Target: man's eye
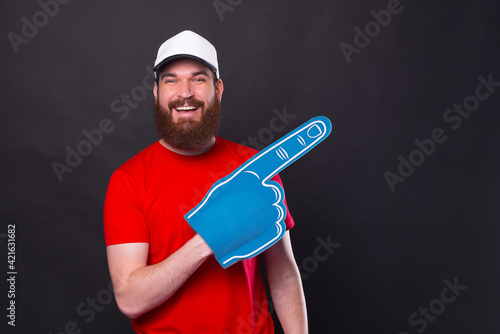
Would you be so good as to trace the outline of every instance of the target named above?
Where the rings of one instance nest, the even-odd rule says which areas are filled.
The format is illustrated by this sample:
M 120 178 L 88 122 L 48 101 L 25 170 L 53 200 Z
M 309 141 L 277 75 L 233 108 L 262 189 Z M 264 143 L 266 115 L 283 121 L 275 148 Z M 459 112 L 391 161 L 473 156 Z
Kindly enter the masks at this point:
M 172 77 L 164 77 L 162 81 L 163 83 L 168 84 L 172 84 L 176 82 L 176 79 Z
M 193 81 L 198 82 L 204 82 L 207 81 L 203 78 L 197 78 Z

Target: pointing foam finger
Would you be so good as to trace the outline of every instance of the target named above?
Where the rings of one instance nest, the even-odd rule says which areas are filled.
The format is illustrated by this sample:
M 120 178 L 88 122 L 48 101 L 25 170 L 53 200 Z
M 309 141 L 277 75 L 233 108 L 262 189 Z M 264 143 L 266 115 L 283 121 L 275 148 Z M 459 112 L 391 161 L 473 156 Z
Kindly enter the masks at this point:
M 238 169 L 238 172 L 248 172 L 254 174 L 263 181 L 266 181 L 298 159 L 309 151 L 327 137 L 331 131 L 331 122 L 325 116 L 319 116 L 310 120 L 267 147 L 249 160 Z

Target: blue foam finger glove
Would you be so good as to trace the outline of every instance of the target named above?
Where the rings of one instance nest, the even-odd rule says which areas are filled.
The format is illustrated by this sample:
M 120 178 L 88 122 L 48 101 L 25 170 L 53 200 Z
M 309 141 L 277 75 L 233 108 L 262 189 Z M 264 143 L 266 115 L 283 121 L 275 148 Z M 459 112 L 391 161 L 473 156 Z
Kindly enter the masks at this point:
M 189 224 L 205 241 L 212 250 L 216 258 L 224 269 L 243 259 L 249 259 L 261 253 L 280 240 L 286 230 L 284 222 L 286 215 L 286 209 L 284 203 L 284 192 L 281 185 L 269 179 L 305 154 L 327 137 L 331 131 L 331 122 L 325 117 L 319 116 L 310 120 L 258 153 L 230 174 L 214 183 L 200 203 L 185 215 L 185 219 Z

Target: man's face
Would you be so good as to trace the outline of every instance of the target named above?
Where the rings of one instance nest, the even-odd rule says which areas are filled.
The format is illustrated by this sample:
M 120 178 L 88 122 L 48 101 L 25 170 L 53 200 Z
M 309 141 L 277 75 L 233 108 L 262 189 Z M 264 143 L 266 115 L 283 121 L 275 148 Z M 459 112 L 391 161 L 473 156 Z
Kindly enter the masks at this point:
M 158 83 L 154 86 L 155 106 L 156 112 L 155 116 L 157 128 L 161 138 L 174 147 L 180 149 L 192 151 L 199 149 L 205 144 L 216 134 L 219 122 L 220 112 L 220 102 L 223 90 L 223 86 L 220 80 L 214 85 L 213 74 L 209 69 L 197 61 L 189 58 L 183 58 L 171 62 L 158 73 Z

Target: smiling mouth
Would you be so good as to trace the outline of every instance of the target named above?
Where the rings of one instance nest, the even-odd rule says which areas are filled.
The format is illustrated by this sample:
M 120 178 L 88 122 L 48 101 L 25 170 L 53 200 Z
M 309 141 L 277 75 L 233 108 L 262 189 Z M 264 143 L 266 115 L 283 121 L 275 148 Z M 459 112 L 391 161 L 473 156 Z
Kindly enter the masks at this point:
M 192 106 L 184 106 L 180 107 L 174 108 L 179 116 L 188 116 L 195 115 L 195 113 L 198 109 L 198 107 Z
M 186 106 L 188 107 L 179 107 L 175 108 L 176 110 L 181 112 L 183 111 L 185 112 L 194 111 L 198 109 L 198 107 L 190 106 Z

